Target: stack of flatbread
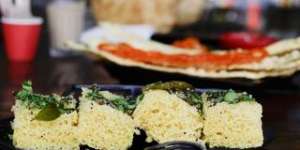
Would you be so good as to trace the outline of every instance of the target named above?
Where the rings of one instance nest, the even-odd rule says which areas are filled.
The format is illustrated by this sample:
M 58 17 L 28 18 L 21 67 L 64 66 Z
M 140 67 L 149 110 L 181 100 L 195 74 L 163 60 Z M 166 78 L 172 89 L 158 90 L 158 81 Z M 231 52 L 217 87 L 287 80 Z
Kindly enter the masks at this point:
M 83 44 L 71 42 L 68 43 L 69 47 L 74 49 L 81 50 L 98 55 L 110 61 L 122 66 L 137 67 L 152 70 L 171 73 L 177 73 L 192 76 L 208 78 L 235 78 L 260 79 L 268 77 L 272 77 L 289 76 L 300 70 L 300 38 L 293 39 L 287 39 L 279 41 L 270 45 L 264 48 L 268 53 L 267 57 L 263 58 L 261 61 L 252 63 L 244 64 L 237 64 L 231 65 L 223 69 L 207 69 L 199 67 L 174 67 L 152 64 L 134 60 L 133 59 L 121 57 L 100 49 L 98 44 L 109 43 L 109 41 L 102 39 L 95 39 Z M 140 40 L 136 38 L 128 36 L 128 38 L 123 38 L 120 42 L 128 44 L 135 48 L 141 49 L 145 51 L 158 51 L 167 55 L 178 54 L 188 54 L 193 55 L 193 53 L 197 53 L 197 51 L 188 50 L 183 48 L 179 48 L 174 46 L 160 43 L 155 41 L 147 40 Z

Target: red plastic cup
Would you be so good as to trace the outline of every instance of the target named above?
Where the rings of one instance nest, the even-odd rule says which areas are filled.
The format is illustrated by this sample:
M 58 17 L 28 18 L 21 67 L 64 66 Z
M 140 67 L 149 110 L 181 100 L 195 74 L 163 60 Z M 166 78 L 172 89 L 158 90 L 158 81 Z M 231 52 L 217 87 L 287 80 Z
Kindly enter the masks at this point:
M 42 18 L 38 17 L 33 17 L 31 18 L 2 18 L 1 20 L 3 29 L 5 45 L 5 48 L 7 56 L 10 61 L 19 62 L 31 62 L 34 58 L 36 54 L 41 28 L 42 22 L 43 22 Z

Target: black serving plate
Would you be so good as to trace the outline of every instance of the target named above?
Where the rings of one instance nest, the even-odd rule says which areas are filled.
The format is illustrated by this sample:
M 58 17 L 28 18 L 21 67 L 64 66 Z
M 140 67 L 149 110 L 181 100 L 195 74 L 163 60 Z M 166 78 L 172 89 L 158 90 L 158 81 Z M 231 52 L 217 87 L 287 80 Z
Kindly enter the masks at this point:
M 106 90 L 126 96 L 130 97 L 134 97 L 140 94 L 141 90 L 141 86 L 131 85 L 100 85 L 94 84 L 96 85 L 75 85 L 68 89 L 62 94 L 65 95 L 70 95 L 70 94 L 75 96 L 75 98 L 79 96 L 81 91 L 82 86 L 83 87 L 89 87 L 94 86 L 103 90 Z M 7 118 L 9 119 L 0 120 L 0 150 L 19 150 L 13 146 L 10 136 L 13 132 L 11 128 L 11 122 L 14 118 Z M 154 146 L 158 145 L 156 142 L 148 143 L 145 142 L 146 137 L 145 133 L 141 130 L 141 135 L 135 135 L 134 138 L 132 147 L 129 148 L 129 150 L 140 150 Z M 274 134 L 273 130 L 267 127 L 264 127 L 264 146 L 256 149 L 265 149 L 264 147 L 274 139 Z M 201 148 L 198 148 L 197 145 L 193 145 L 193 143 L 179 142 L 173 141 L 179 146 L 184 147 L 186 148 L 171 148 L 167 150 L 201 150 Z M 196 89 L 196 91 L 200 93 L 204 92 L 208 90 L 220 90 L 218 89 Z M 81 148 L 83 150 L 89 150 L 87 149 L 93 150 L 93 149 L 83 145 Z M 221 150 L 225 148 L 223 148 L 214 148 L 210 150 Z M 150 149 L 153 150 L 155 149 Z

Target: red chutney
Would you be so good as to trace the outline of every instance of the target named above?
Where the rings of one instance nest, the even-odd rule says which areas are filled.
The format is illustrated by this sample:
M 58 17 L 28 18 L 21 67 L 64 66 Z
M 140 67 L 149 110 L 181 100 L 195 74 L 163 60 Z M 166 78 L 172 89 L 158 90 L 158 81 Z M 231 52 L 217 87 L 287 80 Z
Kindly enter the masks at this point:
M 264 49 L 239 50 L 234 50 L 228 51 L 223 54 L 218 54 L 210 52 L 200 53 L 195 55 L 179 54 L 165 54 L 160 52 L 154 51 L 144 51 L 133 47 L 125 43 L 121 43 L 119 44 L 101 44 L 98 46 L 99 50 L 107 51 L 119 57 L 120 57 L 150 64 L 158 65 L 162 66 L 179 67 L 194 67 L 208 69 L 222 69 L 226 68 L 231 65 L 235 65 L 259 62 L 265 58 L 268 54 L 266 50 Z
M 181 40 L 177 40 L 171 44 L 174 46 L 180 48 L 194 49 L 198 50 L 202 52 L 207 52 L 208 50 L 208 48 L 200 42 L 197 38 L 193 37 L 189 37 Z

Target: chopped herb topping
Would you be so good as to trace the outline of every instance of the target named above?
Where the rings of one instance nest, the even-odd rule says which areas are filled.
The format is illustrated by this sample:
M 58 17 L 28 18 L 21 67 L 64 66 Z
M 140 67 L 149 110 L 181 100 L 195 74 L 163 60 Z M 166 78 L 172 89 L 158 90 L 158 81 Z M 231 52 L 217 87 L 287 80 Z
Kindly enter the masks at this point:
M 168 91 L 175 94 L 180 98 L 187 102 L 189 104 L 197 108 L 198 112 L 202 113 L 203 111 L 203 101 L 201 95 L 196 92 L 192 90 L 187 90 L 183 91 L 174 91 L 176 92 Z
M 86 95 L 86 97 L 94 101 L 95 101 L 101 105 L 108 105 L 116 109 L 126 113 L 128 114 L 132 114 L 136 106 L 136 101 L 133 99 L 126 98 L 122 96 L 110 93 L 111 92 L 106 91 L 102 91 L 96 88 L 91 88 Z
M 142 90 L 145 91 L 158 89 L 165 90 L 176 90 L 174 91 L 181 90 L 186 90 L 193 89 L 193 86 L 190 84 L 186 82 L 180 81 L 175 81 L 163 82 L 159 81 L 159 82 L 152 83 L 145 86 L 144 86 Z
M 202 113 L 203 102 L 202 99 L 201 95 L 194 91 L 194 87 L 190 84 L 186 82 L 180 81 L 175 81 L 163 82 L 159 81 L 159 82 L 152 83 L 147 85 L 143 88 L 143 92 L 151 90 L 157 90 L 155 89 L 165 90 L 169 92 L 170 94 L 174 94 L 188 103 L 193 106 L 197 108 L 198 112 Z M 136 99 L 140 102 L 143 95 L 139 95 L 141 96 L 141 98 L 139 97 Z
M 17 93 L 16 96 L 17 100 L 21 101 L 28 107 L 32 108 L 36 108 L 41 109 L 45 107 L 50 103 L 55 103 L 55 99 L 54 96 L 49 96 L 38 94 L 33 93 L 32 86 L 31 82 L 29 81 L 25 81 L 22 86 L 22 90 Z
M 244 101 L 255 101 L 255 100 L 252 95 L 248 94 L 249 93 L 243 92 L 239 93 L 235 91 L 230 89 L 231 90 L 214 91 L 205 92 L 206 96 L 207 94 L 207 99 L 210 101 L 214 104 L 222 102 L 226 102 L 230 104 L 233 104 Z
M 136 102 L 135 102 L 137 106 L 143 99 L 144 98 L 144 94 L 143 93 L 139 95 L 136 97 Z
M 203 111 L 203 96 L 202 96 L 194 90 L 193 86 L 188 83 L 180 81 L 172 81 L 168 82 L 158 82 L 147 85 L 143 88 L 143 92 L 150 90 L 159 89 L 168 91 L 170 94 L 174 94 L 188 103 L 193 106 L 197 108 L 197 109 L 201 114 Z M 208 100 L 214 104 L 212 105 L 214 105 L 221 102 L 226 102 L 230 104 L 233 104 L 244 101 L 255 101 L 255 99 L 251 96 L 253 95 L 248 94 L 245 92 L 239 93 L 233 90 L 222 90 L 218 91 L 209 91 L 204 93 L 204 95 L 206 95 Z M 139 96 L 137 99 L 138 102 L 142 100 Z
M 56 95 L 45 95 L 34 93 L 33 92 L 32 87 L 32 83 L 29 81 L 25 81 L 22 86 L 22 90 L 18 92 L 17 92 L 15 96 L 17 100 L 21 101 L 26 107 L 30 109 L 32 108 L 41 109 L 40 111 L 35 118 L 36 120 L 49 121 L 54 120 L 64 113 L 69 113 L 75 110 L 75 102 L 71 100 L 73 99 L 70 97 L 59 97 Z

